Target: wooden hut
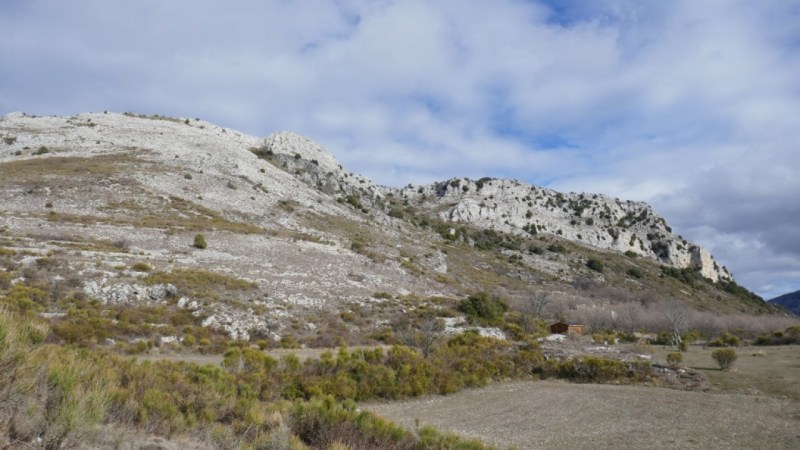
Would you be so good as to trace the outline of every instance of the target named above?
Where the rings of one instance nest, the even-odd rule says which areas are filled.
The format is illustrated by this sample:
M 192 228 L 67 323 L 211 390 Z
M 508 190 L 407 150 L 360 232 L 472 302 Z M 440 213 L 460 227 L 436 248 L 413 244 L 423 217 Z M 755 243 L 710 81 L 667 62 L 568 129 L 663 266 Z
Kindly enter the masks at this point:
M 568 335 L 573 334 L 582 335 L 584 327 L 583 324 L 571 323 L 558 322 L 550 325 L 550 330 L 551 334 L 566 334 Z

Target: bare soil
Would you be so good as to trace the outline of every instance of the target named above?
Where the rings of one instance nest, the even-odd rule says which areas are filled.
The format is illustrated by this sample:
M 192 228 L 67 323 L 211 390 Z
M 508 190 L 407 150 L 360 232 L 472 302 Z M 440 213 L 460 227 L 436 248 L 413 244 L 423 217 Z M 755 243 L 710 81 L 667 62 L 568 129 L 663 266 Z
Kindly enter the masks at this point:
M 435 396 L 401 402 L 368 404 L 364 407 L 408 427 L 430 425 L 467 436 L 476 437 L 499 446 L 523 449 L 552 448 L 683 448 L 716 449 L 746 448 L 793 449 L 800 448 L 800 346 L 744 347 L 737 349 L 738 358 L 730 371 L 721 371 L 711 357 L 713 349 L 693 345 L 683 356 L 683 367 L 689 372 L 701 373 L 708 381 L 689 391 L 684 384 L 674 384 L 675 389 L 657 387 L 581 384 L 553 381 L 518 382 L 494 385 L 445 397 Z M 549 344 L 550 350 L 573 351 L 579 354 L 588 353 L 585 338 Z M 653 347 L 653 364 L 666 364 L 666 355 L 674 349 Z M 620 348 L 618 358 L 626 353 L 626 345 L 606 347 L 603 356 L 612 357 L 611 349 Z
M 408 401 L 365 405 L 367 409 L 409 427 L 429 425 L 466 436 L 475 437 L 498 446 L 524 449 L 557 448 L 574 449 L 673 448 L 722 449 L 741 448 L 800 449 L 800 408 L 795 401 L 754 395 L 696 392 L 637 386 L 578 384 L 556 381 L 533 381 L 499 384 L 446 396 L 427 397 Z

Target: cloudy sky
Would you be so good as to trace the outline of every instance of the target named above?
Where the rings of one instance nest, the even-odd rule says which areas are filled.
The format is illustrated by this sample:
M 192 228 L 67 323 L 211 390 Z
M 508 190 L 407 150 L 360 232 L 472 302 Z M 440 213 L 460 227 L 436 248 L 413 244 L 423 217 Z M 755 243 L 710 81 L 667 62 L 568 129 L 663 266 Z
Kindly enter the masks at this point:
M 800 0 L 746 1 L 685 0 L 553 1 L 494 0 L 490 1 L 324 1 L 78 0 L 72 1 L 0 0 L 0 114 L 15 111 L 46 115 L 108 110 L 200 118 L 258 136 L 282 129 L 299 132 L 325 145 L 349 168 L 385 185 L 429 182 L 456 176 L 510 177 L 561 190 L 595 192 L 650 202 L 680 234 L 704 246 L 733 271 L 738 282 L 768 298 L 800 287 Z

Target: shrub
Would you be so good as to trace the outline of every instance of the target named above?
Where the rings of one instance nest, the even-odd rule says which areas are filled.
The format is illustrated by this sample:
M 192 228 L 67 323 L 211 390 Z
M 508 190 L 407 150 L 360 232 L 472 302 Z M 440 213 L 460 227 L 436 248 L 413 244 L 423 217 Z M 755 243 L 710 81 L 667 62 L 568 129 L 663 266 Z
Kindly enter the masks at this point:
M 131 269 L 138 272 L 148 272 L 153 269 L 152 268 L 148 263 L 142 262 L 137 262 L 131 266 Z
M 206 249 L 207 247 L 207 243 L 203 235 L 201 234 L 197 234 L 194 238 L 193 246 L 196 248 L 201 249 Z
M 346 202 L 352 206 L 358 209 L 362 209 L 362 205 L 360 202 L 359 198 L 355 195 L 350 194 L 346 198 Z
M 740 340 L 738 336 L 727 333 L 724 333 L 722 339 L 726 346 L 733 347 L 738 347 L 740 343 Z
M 667 354 L 666 358 L 667 362 L 671 367 L 676 368 L 679 366 L 682 361 L 682 353 L 678 352 L 672 352 Z
M 403 219 L 404 215 L 402 210 L 396 208 L 393 208 L 389 211 L 388 215 L 391 217 L 399 219 Z
M 599 260 L 595 258 L 591 258 L 587 261 L 586 266 L 590 269 L 599 272 L 603 272 L 604 268 L 604 267 L 603 263 Z
M 285 349 L 289 349 L 300 348 L 300 344 L 294 336 L 290 335 L 285 335 L 281 337 L 280 343 L 281 347 Z
M 736 351 L 731 348 L 726 348 L 722 349 L 718 349 L 713 351 L 711 355 L 714 360 L 715 360 L 722 370 L 728 370 L 733 364 L 737 358 Z
M 781 331 L 776 331 L 770 334 L 759 335 L 755 343 L 757 345 L 783 345 L 800 343 L 800 327 L 794 326 Z
M 634 278 L 639 279 L 643 278 L 643 273 L 640 269 L 636 268 L 632 268 L 627 271 L 627 274 Z
M 629 366 L 625 363 L 621 361 L 591 356 L 583 356 L 567 360 L 561 363 L 557 370 L 558 375 L 564 378 L 580 382 L 606 382 L 625 379 L 625 378 L 636 379 L 647 375 L 650 370 L 649 365 L 642 365 L 641 367 L 634 365 Z
M 492 298 L 485 292 L 480 292 L 470 296 L 459 303 L 458 310 L 466 315 L 470 321 L 474 321 L 490 323 L 496 323 L 508 309 L 508 305 L 500 299 L 496 298 Z
M 738 336 L 725 332 L 722 336 L 706 344 L 711 347 L 738 347 L 740 343 L 740 340 Z
M 529 253 L 538 255 L 542 255 L 544 252 L 544 250 L 540 247 L 533 245 L 529 247 Z
M 41 155 L 49 153 L 49 149 L 47 147 L 43 146 L 42 145 L 39 149 L 34 152 L 35 155 Z

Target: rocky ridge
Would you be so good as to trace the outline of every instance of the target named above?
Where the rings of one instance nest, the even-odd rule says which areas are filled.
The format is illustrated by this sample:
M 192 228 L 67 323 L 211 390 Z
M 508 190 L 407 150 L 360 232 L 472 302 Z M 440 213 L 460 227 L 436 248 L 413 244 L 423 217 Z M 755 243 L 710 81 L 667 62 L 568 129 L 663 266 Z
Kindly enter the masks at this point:
M 520 298 L 544 288 L 571 293 L 571 283 L 594 277 L 601 282 L 608 277 L 586 269 L 586 255 L 596 251 L 640 255 L 640 260 L 625 259 L 620 266 L 638 268 L 651 275 L 646 281 L 617 277 L 627 288 L 660 290 L 660 265 L 691 269 L 713 281 L 733 279 L 706 251 L 672 234 L 665 220 L 644 203 L 618 201 L 598 194 L 564 194 L 512 180 L 456 179 L 424 186 L 383 187 L 342 167 L 330 152 L 307 138 L 284 131 L 260 139 L 196 119 L 93 112 L 69 117 L 33 117 L 15 112 L 0 118 L 0 246 L 18 254 L 9 269 L 24 275 L 39 271 L 53 283 L 80 284 L 82 294 L 108 304 L 163 304 L 191 310 L 207 326 L 222 329 L 235 339 L 267 336 L 274 339 L 298 330 L 297 317 L 305 317 L 304 331 L 320 334 L 325 321 L 338 323 L 336 332 L 362 333 L 387 327 L 390 320 L 418 308 L 438 308 L 435 299 L 453 299 L 478 290 L 499 288 Z M 549 242 L 568 241 L 584 249 L 576 253 L 536 255 L 504 248 L 495 253 L 477 251 L 467 237 L 450 242 L 423 224 L 429 219 L 457 232 L 463 225 Z M 191 270 L 211 271 L 254 284 L 254 290 L 219 292 L 205 298 L 194 296 L 167 283 L 143 284 L 148 275 L 132 268 L 143 262 L 155 273 Z M 203 232 L 210 246 L 203 250 L 192 247 L 192 237 Z M 694 298 L 694 294 L 672 288 L 675 295 Z M 62 265 L 60 273 L 45 264 Z M 349 317 L 346 326 L 336 315 Z
M 557 235 L 565 239 L 597 248 L 647 257 L 678 269 L 689 268 L 714 281 L 734 279 L 728 269 L 718 264 L 708 251 L 674 234 L 664 218 L 658 215 L 645 202 L 624 201 L 599 194 L 563 193 L 513 180 L 484 178 L 479 180 L 455 178 L 450 180 L 423 186 L 407 186 L 400 190 L 400 195 L 415 202 L 416 207 L 445 221 L 470 224 L 507 233 L 536 235 L 541 234 Z

